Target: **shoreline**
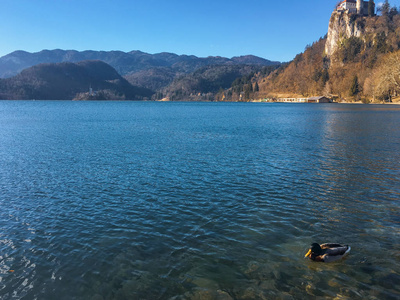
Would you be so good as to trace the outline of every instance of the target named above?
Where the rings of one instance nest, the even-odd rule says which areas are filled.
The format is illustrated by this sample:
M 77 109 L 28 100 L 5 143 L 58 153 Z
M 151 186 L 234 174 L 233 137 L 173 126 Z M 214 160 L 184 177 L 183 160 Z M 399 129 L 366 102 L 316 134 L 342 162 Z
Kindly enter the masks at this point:
M 301 102 L 297 102 L 273 101 L 264 101 L 260 99 L 258 100 L 251 100 L 247 102 L 256 103 L 278 103 L 297 104 L 305 104 L 303 103 L 312 104 L 343 104 L 362 105 L 400 105 L 400 101 L 398 102 L 376 102 L 364 103 L 361 101 L 355 101 L 357 102 L 351 101 L 332 102 L 328 103 L 317 103 Z
M 201 100 L 196 101 L 184 100 L 164 100 L 166 99 L 158 100 L 152 100 L 148 99 L 144 100 L 134 99 L 127 99 L 109 100 L 111 99 L 103 100 L 83 100 L 71 99 L 73 100 L 65 99 L 52 100 L 30 99 L 20 99 L 16 100 L 6 99 L 0 99 L 0 101 L 13 101 L 17 102 L 22 101 L 58 101 L 89 102 L 165 102 L 183 102 L 200 103 L 204 102 L 204 103 L 208 102 L 219 103 L 274 103 L 297 104 L 340 104 L 363 105 L 400 105 L 400 101 L 392 102 L 379 102 L 364 103 L 360 101 L 355 102 L 351 101 L 347 101 L 324 103 L 297 102 L 272 101 L 264 101 L 260 99 L 256 100 L 242 101 L 223 101 Z
M 333 102 L 335 103 L 342 104 L 346 104 L 363 105 L 400 105 L 400 102 L 383 102 L 379 103 L 375 102 L 368 103 L 364 103 L 360 101 L 354 102 L 350 102 L 347 101 L 343 102 Z

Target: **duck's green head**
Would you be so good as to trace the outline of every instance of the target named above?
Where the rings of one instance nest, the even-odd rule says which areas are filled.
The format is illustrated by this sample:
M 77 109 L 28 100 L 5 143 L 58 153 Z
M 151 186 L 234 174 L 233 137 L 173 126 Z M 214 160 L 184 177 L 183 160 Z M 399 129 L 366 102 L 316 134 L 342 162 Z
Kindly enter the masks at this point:
M 313 243 L 311 246 L 311 252 L 316 255 L 320 255 L 322 254 L 322 250 L 319 244 L 317 243 Z
M 317 256 L 322 254 L 322 250 L 319 244 L 318 243 L 314 243 L 312 244 L 311 244 L 310 248 L 306 255 L 305 256 L 305 257 L 309 257 L 311 254 L 315 254 L 313 255 Z

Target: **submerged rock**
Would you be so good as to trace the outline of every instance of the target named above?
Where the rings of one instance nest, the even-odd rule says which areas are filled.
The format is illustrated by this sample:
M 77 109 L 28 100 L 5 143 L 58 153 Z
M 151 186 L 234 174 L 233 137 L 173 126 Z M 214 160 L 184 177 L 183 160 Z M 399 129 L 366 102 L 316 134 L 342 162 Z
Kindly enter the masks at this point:
M 233 298 L 226 292 L 221 290 L 217 290 L 201 288 L 197 288 L 192 291 L 188 292 L 183 295 L 176 296 L 170 299 L 171 300 L 233 300 Z

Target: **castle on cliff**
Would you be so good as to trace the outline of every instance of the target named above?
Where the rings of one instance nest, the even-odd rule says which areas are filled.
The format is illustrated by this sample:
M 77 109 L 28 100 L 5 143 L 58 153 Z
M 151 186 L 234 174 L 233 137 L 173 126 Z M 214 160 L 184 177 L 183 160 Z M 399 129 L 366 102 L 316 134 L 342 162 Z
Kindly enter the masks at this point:
M 368 16 L 368 11 L 369 1 L 357 0 L 345 0 L 341 2 L 340 2 L 336 8 L 337 11 L 347 11 L 350 13 L 358 14 L 364 16 Z M 373 4 L 374 6 L 374 11 L 375 9 L 375 4 Z

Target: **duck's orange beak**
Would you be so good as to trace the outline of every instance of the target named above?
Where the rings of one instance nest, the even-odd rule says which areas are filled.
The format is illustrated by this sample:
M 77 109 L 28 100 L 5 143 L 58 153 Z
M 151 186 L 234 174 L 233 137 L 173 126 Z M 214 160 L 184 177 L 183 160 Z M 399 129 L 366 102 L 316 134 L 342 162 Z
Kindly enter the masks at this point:
M 305 258 L 306 258 L 310 256 L 312 252 L 310 248 L 309 250 L 305 256 Z

